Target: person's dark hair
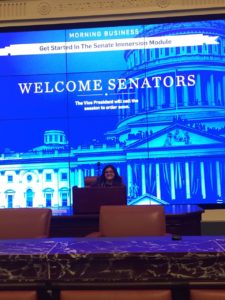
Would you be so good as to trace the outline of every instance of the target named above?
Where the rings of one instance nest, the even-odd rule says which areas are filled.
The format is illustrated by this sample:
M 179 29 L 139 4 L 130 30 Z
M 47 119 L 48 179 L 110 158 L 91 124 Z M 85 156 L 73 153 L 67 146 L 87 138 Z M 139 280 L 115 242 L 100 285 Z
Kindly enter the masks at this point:
M 115 175 L 114 179 L 113 180 L 113 184 L 116 185 L 120 185 L 122 184 L 122 180 L 120 175 L 119 175 L 117 170 L 113 165 L 109 164 L 107 165 L 103 168 L 102 173 L 99 179 L 99 182 L 104 184 L 106 181 L 105 175 L 105 171 L 109 168 L 111 168 L 113 171 Z

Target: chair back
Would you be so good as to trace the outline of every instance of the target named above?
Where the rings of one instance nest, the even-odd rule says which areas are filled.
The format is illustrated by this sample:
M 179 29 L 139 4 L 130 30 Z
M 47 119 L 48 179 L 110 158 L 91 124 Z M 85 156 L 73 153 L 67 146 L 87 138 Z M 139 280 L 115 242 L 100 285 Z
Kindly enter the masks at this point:
M 77 299 L 82 300 L 116 300 L 114 299 L 126 300 L 172 300 L 171 290 L 131 290 L 125 289 L 127 290 L 117 290 L 113 289 L 115 290 L 77 290 L 71 291 L 67 290 L 63 291 L 60 292 L 60 300 L 73 300 Z
M 159 205 L 141 205 L 135 206 L 119 205 L 114 206 L 102 206 L 100 209 L 99 226 L 99 230 L 102 236 L 111 237 L 134 236 L 162 236 L 166 234 L 166 227 L 164 207 Z
M 5 291 L 0 291 L 0 300 L 38 300 L 37 292 L 35 291 L 31 291 L 23 290 L 25 291 L 19 290 L 20 291 L 12 290 L 9 290 Z
M 96 183 L 98 178 L 100 177 L 98 176 L 85 176 L 84 179 L 84 185 L 85 187 L 89 187 Z M 122 178 L 123 177 L 119 176 L 122 184 L 123 181 Z
M 0 209 L 0 239 L 9 239 L 32 238 L 44 238 L 49 236 L 50 225 L 52 213 L 51 209 L 45 208 L 7 208 L 5 209 Z
M 219 289 L 214 288 L 210 289 L 191 289 L 190 292 L 190 300 L 224 300 L 225 298 L 225 289 Z
M 88 176 L 84 177 L 84 185 L 85 187 L 89 187 L 93 185 L 97 180 L 98 176 Z

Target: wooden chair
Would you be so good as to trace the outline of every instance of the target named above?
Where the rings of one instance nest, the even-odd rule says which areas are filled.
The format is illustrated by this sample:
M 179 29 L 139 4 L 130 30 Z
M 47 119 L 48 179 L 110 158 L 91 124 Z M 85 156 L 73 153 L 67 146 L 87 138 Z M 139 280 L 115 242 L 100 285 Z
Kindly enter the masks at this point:
M 88 237 L 113 237 L 136 236 L 161 236 L 166 235 L 166 225 L 165 218 L 164 207 L 159 205 L 144 205 L 134 206 L 118 205 L 112 206 L 106 205 L 108 206 L 101 206 L 100 210 L 99 221 L 99 231 L 89 234 Z
M 172 300 L 171 291 L 169 290 L 130 290 L 126 289 L 128 290 L 78 290 L 68 291 L 70 290 L 60 292 L 60 300 L 76 300 L 74 299 L 81 300 L 129 300 Z
M 190 292 L 190 300 L 224 300 L 225 298 L 225 289 L 215 289 L 211 288 L 213 289 L 191 289 Z
M 8 208 L 6 209 L 0 209 L 0 239 L 10 239 L 33 238 L 45 238 L 49 236 L 50 225 L 52 213 L 51 209 L 45 208 Z

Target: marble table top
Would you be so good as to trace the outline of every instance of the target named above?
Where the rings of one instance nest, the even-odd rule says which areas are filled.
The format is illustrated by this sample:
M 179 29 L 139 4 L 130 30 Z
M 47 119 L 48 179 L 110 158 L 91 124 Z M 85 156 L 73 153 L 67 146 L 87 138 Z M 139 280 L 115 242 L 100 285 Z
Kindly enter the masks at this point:
M 181 240 L 176 241 L 172 240 L 171 236 L 163 237 L 141 237 L 119 238 L 60 238 L 38 239 L 14 240 L 0 240 L 0 283 L 9 282 L 41 282 L 46 281 L 80 283 L 132 282 L 137 283 L 152 281 L 167 281 L 171 280 L 184 281 L 196 280 L 200 281 L 215 280 L 225 280 L 225 237 L 205 236 L 183 236 Z
M 184 236 L 179 240 L 173 240 L 171 235 L 163 237 L 131 237 L 109 238 L 70 238 L 66 237 L 62 238 L 25 239 L 0 240 L 0 258 L 5 255 L 27 255 L 34 256 L 32 255 L 43 256 L 57 255 L 82 254 L 101 254 L 105 253 L 107 255 L 113 253 L 113 254 L 126 253 L 175 253 L 203 253 L 216 252 L 221 253 L 225 251 L 225 236 Z

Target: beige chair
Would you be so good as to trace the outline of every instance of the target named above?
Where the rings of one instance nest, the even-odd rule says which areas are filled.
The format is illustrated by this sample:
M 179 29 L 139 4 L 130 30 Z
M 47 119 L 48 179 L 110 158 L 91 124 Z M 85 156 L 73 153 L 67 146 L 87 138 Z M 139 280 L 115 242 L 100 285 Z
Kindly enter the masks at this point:
M 75 290 L 71 291 L 61 291 L 60 294 L 60 300 L 76 300 L 74 299 L 81 300 L 172 300 L 171 291 L 169 290 Z
M 14 291 L 7 290 L 9 291 L 0 291 L 0 300 L 36 300 L 38 299 L 36 291 L 18 291 L 12 290 Z
M 8 208 L 6 209 L 0 209 L 0 239 L 9 239 L 32 238 L 45 238 L 49 236 L 50 225 L 52 213 L 51 209 L 45 208 Z
M 99 231 L 94 233 L 89 234 L 88 237 L 113 237 L 136 236 L 161 236 L 166 235 L 166 225 L 165 218 L 164 207 L 159 205 L 141 205 L 135 206 L 117 205 L 113 206 L 108 205 L 104 206 L 101 206 L 100 210 L 99 221 Z
M 211 288 L 213 289 L 191 289 L 190 292 L 190 300 L 225 300 L 225 289 L 215 289 Z

